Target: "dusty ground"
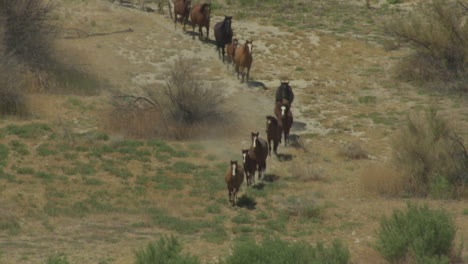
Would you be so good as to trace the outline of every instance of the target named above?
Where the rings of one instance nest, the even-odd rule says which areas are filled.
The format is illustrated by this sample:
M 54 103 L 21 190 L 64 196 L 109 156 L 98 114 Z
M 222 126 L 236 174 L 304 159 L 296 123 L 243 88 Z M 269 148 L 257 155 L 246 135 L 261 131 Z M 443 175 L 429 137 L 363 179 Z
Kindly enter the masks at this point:
M 408 199 L 390 199 L 374 196 L 363 191 L 360 179 L 361 172 L 369 165 L 387 162 L 391 154 L 390 138 L 409 112 L 429 106 L 435 106 L 465 128 L 468 109 L 464 105 L 464 99 L 442 97 L 436 94 L 424 93 L 413 87 L 393 80 L 391 68 L 409 51 L 404 49 L 387 51 L 377 42 L 362 40 L 362 36 L 343 37 L 322 30 L 308 29 L 293 32 L 250 19 L 240 20 L 234 19 L 233 26 L 236 37 L 242 42 L 249 38 L 254 40 L 254 60 L 251 72 L 252 85 L 240 84 L 231 68 L 227 68 L 219 59 L 214 44 L 200 41 L 183 32 L 179 24 L 176 29 L 166 14 L 147 13 L 102 1 L 90 1 L 80 3 L 64 4 L 60 10 L 60 19 L 65 22 L 64 27 L 80 28 L 90 32 L 106 32 L 131 28 L 135 32 L 80 39 L 60 39 L 57 44 L 65 59 L 77 64 L 84 64 L 101 78 L 107 79 L 120 91 L 137 94 L 146 86 L 161 88 L 165 81 L 167 71 L 178 57 L 194 59 L 200 74 L 209 86 L 224 91 L 231 107 L 239 119 L 239 134 L 228 138 L 179 143 L 185 147 L 192 143 L 203 144 L 205 153 L 212 153 L 221 162 L 240 157 L 240 147 L 248 147 L 250 131 L 264 132 L 264 116 L 272 113 L 274 91 L 283 75 L 289 78 L 297 98 L 292 109 L 296 123 L 292 133 L 301 137 L 309 152 L 291 147 L 280 146 L 279 153 L 292 156 L 292 160 L 281 161 L 274 157 L 268 159 L 268 173 L 279 176 L 277 189 L 269 189 L 268 196 L 258 196 L 256 212 L 268 211 L 280 205 L 288 196 L 302 194 L 316 197 L 318 202 L 329 204 L 321 224 L 304 224 L 295 219 L 290 220 L 286 232 L 279 232 L 280 236 L 294 240 L 304 240 L 312 243 L 340 238 L 349 246 L 353 263 L 386 263 L 373 248 L 380 217 L 391 213 L 393 208 L 404 208 Z M 0 233 L 1 259 L 4 263 L 38 263 L 54 252 L 65 252 L 73 263 L 132 263 L 134 250 L 170 231 L 160 227 L 134 225 L 146 220 L 141 215 L 114 212 L 89 214 L 85 217 L 37 216 L 32 208 L 46 204 L 49 185 L 28 183 L 11 187 L 2 182 L 0 210 L 19 217 L 21 231 L 16 234 Z M 108 107 L 105 103 L 108 93 L 101 96 L 77 97 L 87 106 L 83 108 L 69 107 L 67 96 L 31 95 L 32 105 L 37 117 L 34 121 L 41 121 L 80 132 L 105 129 L 101 124 L 99 115 Z M 205 216 L 203 209 L 211 200 L 204 198 L 192 198 L 184 191 L 151 191 L 143 196 L 158 207 L 169 208 L 172 215 L 195 218 Z M 229 238 L 220 243 L 210 243 L 202 239 L 199 234 L 180 235 L 186 249 L 206 261 L 213 261 L 227 255 L 237 234 L 231 231 L 234 224 L 227 220 L 223 222 Z M 457 242 L 468 233 L 468 216 L 461 213 L 467 208 L 466 201 L 413 200 L 438 208 L 443 208 L 452 213 L 457 226 Z M 350 160 L 338 154 L 345 142 L 358 141 L 370 154 L 370 159 Z M 295 166 L 311 163 L 323 180 L 304 182 L 290 180 Z M 228 208 L 226 190 L 220 189 L 216 194 L 217 199 L 226 199 L 220 214 L 230 218 L 246 209 Z M 63 161 L 38 157 L 36 161 L 16 159 L 16 163 L 41 168 Z M 108 180 L 108 190 L 119 192 L 120 185 L 118 180 Z M 113 141 L 123 137 L 118 132 L 108 131 Z M 1 120 L 0 125 L 19 124 L 17 120 Z M 35 149 L 41 142 L 31 140 L 26 143 Z M 127 166 L 136 172 L 140 165 L 131 163 Z M 359 101 L 366 96 L 376 98 L 371 102 Z M 100 187 L 89 186 L 82 191 L 95 191 Z M 0 143 L 8 143 L 13 137 L 0 138 Z M 464 260 L 468 260 L 468 249 L 463 249 Z M 261 224 L 253 222 L 252 226 L 261 230 Z M 59 183 L 56 188 L 67 188 L 67 184 Z M 108 179 L 104 173 L 98 172 L 96 176 Z M 263 232 L 257 231 L 253 233 L 258 239 Z M 193 158 L 193 162 L 206 162 L 206 160 Z M 211 21 L 219 21 L 222 17 L 214 16 Z M 244 184 L 241 194 L 249 191 Z

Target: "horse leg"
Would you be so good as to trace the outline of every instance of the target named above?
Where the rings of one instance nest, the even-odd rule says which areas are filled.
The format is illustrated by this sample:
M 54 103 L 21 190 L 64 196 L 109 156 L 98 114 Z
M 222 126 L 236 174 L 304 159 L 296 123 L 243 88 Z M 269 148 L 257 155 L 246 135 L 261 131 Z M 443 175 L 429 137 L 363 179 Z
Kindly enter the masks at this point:
M 274 154 L 277 155 L 277 150 L 279 143 L 277 138 L 273 140 L 274 146 L 273 150 L 274 148 Z
M 271 158 L 271 145 L 272 137 L 268 134 L 268 130 L 267 133 L 268 136 L 267 137 L 268 149 L 269 155 Z
M 251 66 L 247 67 L 246 80 L 247 83 L 249 81 L 249 77 L 250 67 Z
M 222 58 L 224 64 L 225 62 L 225 47 L 223 46 L 221 47 L 222 53 Z
M 199 39 L 202 40 L 203 40 L 203 37 L 202 26 L 199 26 Z
M 206 39 L 207 40 L 209 40 L 209 24 L 207 24 L 206 27 L 207 32 Z
M 177 15 L 178 14 L 174 13 L 174 27 L 176 30 L 177 19 Z
M 239 66 L 236 62 L 235 67 L 235 72 L 237 73 L 237 77 L 239 80 Z

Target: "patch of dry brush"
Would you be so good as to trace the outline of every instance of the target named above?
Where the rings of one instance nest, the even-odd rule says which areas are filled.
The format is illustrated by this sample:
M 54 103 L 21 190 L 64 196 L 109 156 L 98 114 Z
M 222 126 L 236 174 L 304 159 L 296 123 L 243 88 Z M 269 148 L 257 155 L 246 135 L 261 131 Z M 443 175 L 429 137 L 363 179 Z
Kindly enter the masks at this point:
M 224 107 L 224 99 L 222 91 L 206 87 L 199 77 L 194 72 L 195 70 L 190 60 L 178 59 L 170 70 L 167 81 L 164 87 L 149 87 L 144 95 L 135 96 L 131 95 L 120 95 L 114 96 L 113 107 L 109 115 L 108 124 L 112 129 L 116 129 L 125 134 L 142 137 L 159 137 L 177 139 L 183 139 L 201 137 L 210 137 L 218 135 L 229 134 L 235 121 L 230 113 Z

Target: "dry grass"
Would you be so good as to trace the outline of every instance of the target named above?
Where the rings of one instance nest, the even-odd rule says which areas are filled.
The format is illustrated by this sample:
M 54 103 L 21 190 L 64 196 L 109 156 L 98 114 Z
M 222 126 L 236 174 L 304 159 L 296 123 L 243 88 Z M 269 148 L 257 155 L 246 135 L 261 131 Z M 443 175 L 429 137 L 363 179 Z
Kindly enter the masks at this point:
M 311 163 L 312 162 L 308 162 L 301 160 L 295 160 L 292 164 L 290 169 L 291 175 L 291 177 L 297 180 L 304 181 L 304 182 L 313 181 L 321 181 L 325 180 L 324 175 L 324 171 Z
M 360 176 L 360 181 L 363 188 L 365 192 L 376 195 L 388 197 L 396 197 L 401 196 L 404 189 L 405 180 L 402 174 L 397 171 L 389 166 L 381 165 L 372 165 L 364 169 Z
M 363 149 L 358 141 L 352 141 L 345 144 L 344 145 L 340 151 L 340 155 L 350 159 L 367 159 L 368 155 L 367 151 Z

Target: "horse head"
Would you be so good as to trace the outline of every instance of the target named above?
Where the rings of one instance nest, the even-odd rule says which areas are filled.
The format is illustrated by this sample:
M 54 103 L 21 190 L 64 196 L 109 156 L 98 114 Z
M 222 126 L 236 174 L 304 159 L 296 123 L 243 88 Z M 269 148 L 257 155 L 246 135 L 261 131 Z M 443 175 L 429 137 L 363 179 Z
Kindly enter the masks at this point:
M 203 13 L 206 9 L 208 13 L 209 14 L 211 10 L 211 3 L 205 3 L 203 4 L 202 5 L 200 11 L 201 12 Z
M 223 25 L 228 29 L 231 29 L 232 20 L 232 16 L 225 16 Z
M 284 117 L 289 111 L 290 105 L 289 100 L 288 100 L 284 98 L 283 97 L 282 101 L 280 109 L 281 109 L 281 117 Z
M 247 47 L 248 50 L 250 54 L 252 54 L 253 46 L 253 40 L 246 40 L 245 47 Z
M 234 177 L 236 176 L 237 164 L 237 160 L 232 160 L 231 159 L 230 164 L 232 175 Z
M 233 45 L 237 46 L 238 44 L 238 39 L 236 38 L 235 37 L 232 41 Z
M 252 147 L 255 149 L 257 147 L 257 143 L 259 135 L 259 132 L 256 133 L 252 132 L 251 131 Z
M 249 154 L 249 149 L 242 149 L 242 153 L 243 161 L 244 165 L 246 163 L 248 152 Z

